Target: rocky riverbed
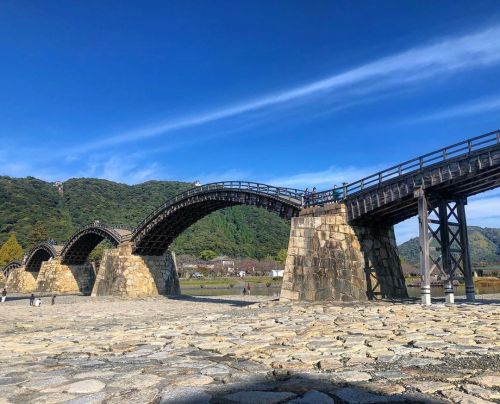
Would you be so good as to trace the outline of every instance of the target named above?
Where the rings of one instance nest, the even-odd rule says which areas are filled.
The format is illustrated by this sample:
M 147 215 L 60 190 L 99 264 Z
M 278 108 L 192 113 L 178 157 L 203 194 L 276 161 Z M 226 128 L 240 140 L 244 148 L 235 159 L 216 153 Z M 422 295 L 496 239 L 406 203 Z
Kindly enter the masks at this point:
M 276 302 L 264 297 L 188 297 L 176 299 L 156 298 L 137 300 L 67 296 L 58 298 L 55 306 L 49 306 L 47 297 L 41 308 L 29 307 L 25 297 L 15 297 L 0 306 L 0 403 L 120 403 L 315 403 L 442 402 L 475 403 L 500 402 L 500 302 L 498 294 L 474 304 L 420 306 L 415 303 L 378 302 L 343 304 L 335 303 L 321 304 Z

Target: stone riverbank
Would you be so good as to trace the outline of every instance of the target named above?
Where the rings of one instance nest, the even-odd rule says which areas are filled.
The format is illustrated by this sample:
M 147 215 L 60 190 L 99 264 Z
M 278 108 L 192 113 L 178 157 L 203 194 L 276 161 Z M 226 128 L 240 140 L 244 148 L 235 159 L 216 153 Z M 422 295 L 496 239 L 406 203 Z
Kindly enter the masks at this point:
M 500 401 L 500 296 L 495 295 L 474 304 L 420 306 L 415 303 L 368 302 L 360 303 L 283 303 L 256 296 L 125 299 L 99 297 L 59 296 L 55 306 L 44 305 L 40 308 L 29 307 L 25 297 L 15 297 L 0 306 L 0 403 L 264 403 L 425 402 L 487 403 Z

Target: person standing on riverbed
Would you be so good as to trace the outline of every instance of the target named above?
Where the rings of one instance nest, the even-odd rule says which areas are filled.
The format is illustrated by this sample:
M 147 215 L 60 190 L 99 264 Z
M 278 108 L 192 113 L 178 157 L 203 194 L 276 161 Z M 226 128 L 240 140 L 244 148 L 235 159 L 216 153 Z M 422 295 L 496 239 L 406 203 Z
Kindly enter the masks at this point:
M 247 292 L 249 296 L 251 293 L 251 288 L 249 283 L 247 283 Z
M 34 304 L 35 297 L 33 293 L 32 293 L 29 300 L 30 300 L 30 306 L 33 306 Z
M 1 301 L 3 304 L 6 300 L 7 292 L 5 288 L 4 288 L 1 295 Z

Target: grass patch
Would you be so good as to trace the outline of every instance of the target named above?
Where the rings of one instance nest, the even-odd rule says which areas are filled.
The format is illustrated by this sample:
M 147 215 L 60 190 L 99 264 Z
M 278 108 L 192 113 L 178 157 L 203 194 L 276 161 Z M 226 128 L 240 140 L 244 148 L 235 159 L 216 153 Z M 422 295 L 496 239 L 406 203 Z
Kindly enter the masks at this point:
M 281 286 L 282 280 L 281 279 L 274 279 L 271 277 L 248 277 L 244 278 L 228 277 L 221 277 L 217 278 L 189 279 L 180 278 L 181 287 L 206 287 L 217 288 L 215 287 L 227 288 L 232 287 L 236 288 L 246 286 L 244 285 L 250 284 L 251 288 L 256 287 L 269 287 L 266 285 L 270 284 L 270 287 L 277 287 Z

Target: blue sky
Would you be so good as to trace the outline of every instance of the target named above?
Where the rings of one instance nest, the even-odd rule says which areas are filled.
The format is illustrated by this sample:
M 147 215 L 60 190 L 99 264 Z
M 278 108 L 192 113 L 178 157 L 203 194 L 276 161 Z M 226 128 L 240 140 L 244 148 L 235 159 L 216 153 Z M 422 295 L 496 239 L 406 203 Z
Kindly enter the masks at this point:
M 51 181 L 79 177 L 98 177 L 131 184 L 153 179 L 209 182 L 230 179 L 252 180 L 300 188 L 316 185 L 320 189 L 360 178 L 383 168 L 474 135 L 500 128 L 500 3 L 496 1 L 368 1 L 363 3 L 346 1 L 145 1 L 96 1 L 74 2 L 5 0 L 0 3 L 0 106 L 1 174 L 21 177 L 29 175 Z M 493 191 L 471 199 L 468 224 L 500 227 L 500 191 Z M 416 234 L 414 220 L 397 226 L 398 242 Z

